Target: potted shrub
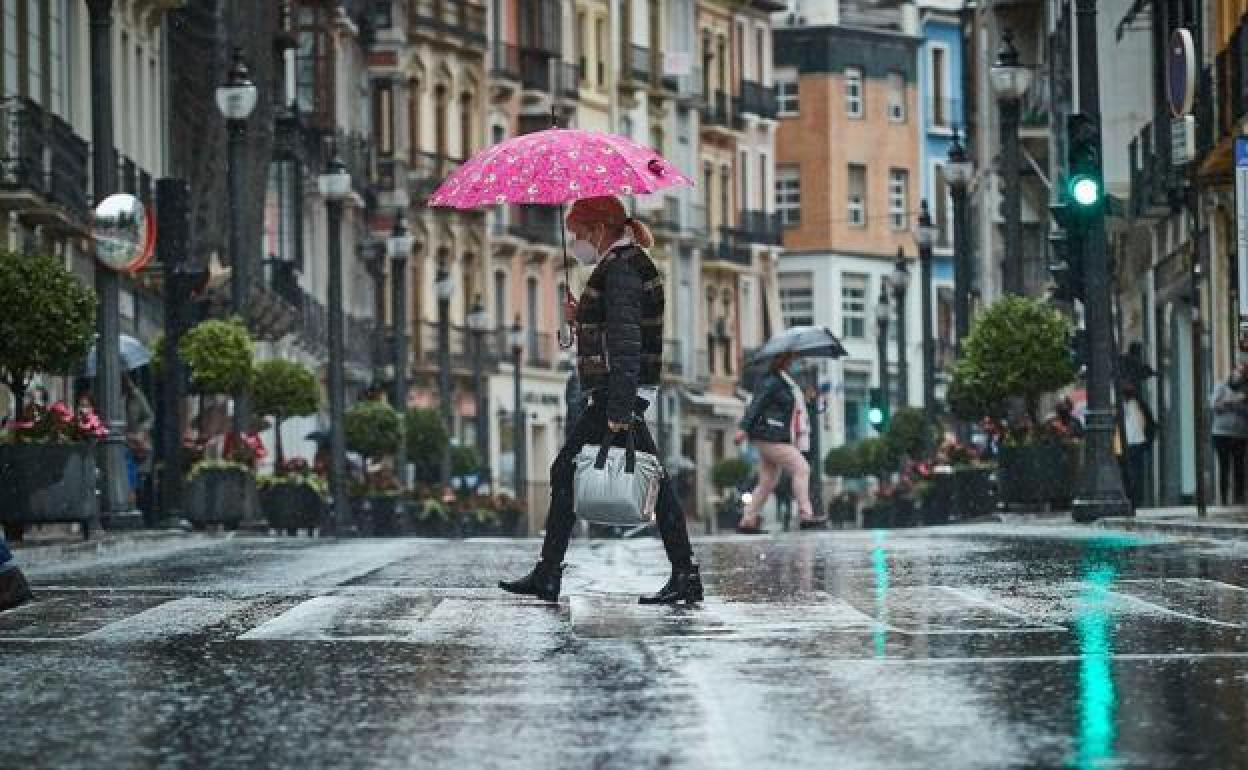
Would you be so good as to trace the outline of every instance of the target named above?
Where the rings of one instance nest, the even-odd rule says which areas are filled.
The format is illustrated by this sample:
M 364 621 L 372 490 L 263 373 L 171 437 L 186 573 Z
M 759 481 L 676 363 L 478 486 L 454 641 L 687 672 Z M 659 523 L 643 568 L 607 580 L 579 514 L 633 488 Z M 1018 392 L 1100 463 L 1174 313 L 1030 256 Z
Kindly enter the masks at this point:
M 713 465 L 711 471 L 711 482 L 713 487 L 720 492 L 721 499 L 715 510 L 717 528 L 721 531 L 733 531 L 743 512 L 741 496 L 742 487 L 748 483 L 753 473 L 753 468 L 747 460 L 738 456 L 731 456 L 720 460 Z
M 457 526 L 453 510 L 441 501 L 429 495 L 426 489 L 425 493 L 419 501 L 414 503 L 411 510 L 412 515 L 413 527 L 417 536 L 428 537 L 450 537 L 456 534 Z
M 441 465 L 443 453 L 450 439 L 439 411 L 430 409 L 413 409 L 406 412 L 404 419 L 404 434 L 407 446 L 407 460 L 414 468 L 414 475 L 417 482 L 424 485 L 438 485 L 441 480 Z
M 955 367 L 949 397 L 951 407 L 960 419 L 976 421 L 986 416 L 996 418 L 1009 413 L 1008 426 L 999 461 L 999 490 L 1005 503 L 1045 503 L 1071 486 L 1071 468 L 1063 442 L 1043 426 L 1039 413 L 1040 401 L 1046 394 L 1072 384 L 1077 376 L 1069 355 L 1070 322 L 1056 310 L 1039 299 L 1006 297 L 993 304 L 979 316 L 966 344 L 964 354 Z
M 316 378 L 308 368 L 294 362 L 277 359 L 262 362 L 255 367 L 252 390 L 256 414 L 274 417 L 275 475 L 260 481 L 260 500 L 262 509 L 270 527 L 293 534 L 296 529 L 318 529 L 325 510 L 325 495 L 319 480 L 315 478 L 307 461 L 303 458 L 285 459 L 282 438 L 282 423 L 288 418 L 316 414 L 319 408 L 320 389 Z
M 230 529 L 235 528 L 245 519 L 256 518 L 259 506 L 255 478 L 255 466 L 265 455 L 265 447 L 256 432 L 239 433 L 226 433 L 220 457 L 208 457 L 195 464 L 188 477 L 187 496 L 187 517 L 197 527 L 220 523 Z M 179 344 L 179 354 L 188 367 L 193 387 L 201 394 L 230 394 L 252 387 L 254 344 L 245 326 L 238 320 L 210 320 L 198 324 L 184 335 Z
M 94 339 L 96 295 L 63 267 L 62 262 L 51 256 L 0 251 L 0 345 L 0 378 L 13 395 L 14 427 L 0 444 L 0 514 L 7 535 L 17 540 L 28 523 L 51 521 L 81 521 L 85 536 L 97 516 L 94 449 L 103 429 L 87 415 L 80 421 L 63 404 L 47 410 L 25 408 L 25 394 L 35 374 L 69 374 L 82 364 Z
M 402 436 L 399 413 L 381 401 L 366 401 L 355 404 L 345 415 L 344 428 L 347 448 L 361 455 L 364 471 L 363 478 L 353 485 L 352 495 L 358 502 L 351 507 L 364 515 L 365 531 L 371 534 L 395 534 L 398 529 L 398 518 L 402 511 L 400 488 L 392 473 L 385 471 L 368 473 L 369 459 L 377 460 L 396 453 Z

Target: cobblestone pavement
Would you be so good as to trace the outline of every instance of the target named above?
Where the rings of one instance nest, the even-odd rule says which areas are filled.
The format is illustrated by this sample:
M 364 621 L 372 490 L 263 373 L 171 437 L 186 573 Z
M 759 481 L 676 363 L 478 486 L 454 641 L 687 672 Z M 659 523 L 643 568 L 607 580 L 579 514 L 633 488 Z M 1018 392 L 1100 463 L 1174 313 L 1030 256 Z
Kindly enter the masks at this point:
M 635 595 L 661 585 L 667 570 L 657 541 L 578 541 L 570 553 L 563 600 L 557 607 L 504 595 L 492 586 L 531 567 L 536 541 L 331 540 L 243 538 L 178 542 L 68 566 L 32 565 L 27 571 L 41 600 L 0 616 L 0 710 L 5 720 L 4 767 L 667 768 L 1234 768 L 1248 766 L 1248 577 L 1248 545 L 1060 527 L 978 527 L 898 532 L 821 533 L 695 540 L 709 597 L 700 608 L 640 608 Z

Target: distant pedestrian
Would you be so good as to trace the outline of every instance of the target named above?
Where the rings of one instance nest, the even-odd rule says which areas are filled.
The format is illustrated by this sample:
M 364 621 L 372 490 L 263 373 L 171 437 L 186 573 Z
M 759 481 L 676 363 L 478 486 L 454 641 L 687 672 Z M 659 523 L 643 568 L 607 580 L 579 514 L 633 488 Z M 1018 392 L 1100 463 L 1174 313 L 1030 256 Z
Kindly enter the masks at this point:
M 760 380 L 736 434 L 738 445 L 748 439 L 757 449 L 761 459 L 758 484 L 737 526 L 737 532 L 744 534 L 762 534 L 760 510 L 776 488 L 783 470 L 788 472 L 798 507 L 800 528 L 819 527 L 827 520 L 815 517 L 809 493 L 810 467 L 803 453 L 809 451 L 811 426 L 804 393 L 787 371 L 795 356 L 787 353 L 776 356 L 772 361 L 768 371 Z
M 1245 461 L 1248 448 L 1248 360 L 1238 364 L 1226 381 L 1217 385 L 1212 393 L 1212 431 L 1218 466 L 1220 501 L 1225 506 L 1245 503 Z
M 1119 407 L 1126 440 L 1119 442 L 1123 451 L 1124 472 L 1128 495 L 1134 508 L 1144 507 L 1149 501 L 1148 489 L 1151 472 L 1152 448 L 1156 435 L 1156 422 L 1149 408 L 1139 396 L 1135 383 L 1127 382 L 1121 385 L 1122 398 Z
M 33 595 L 22 572 L 18 567 L 4 537 L 0 534 L 0 612 L 16 607 L 31 600 Z
M 1082 421 L 1074 415 L 1074 409 L 1073 404 L 1069 397 L 1065 397 L 1056 404 L 1054 414 L 1048 419 L 1048 425 L 1053 432 L 1065 438 L 1080 439 L 1084 434 L 1084 427 Z
M 126 426 L 126 457 L 131 505 L 136 505 L 141 484 L 151 469 L 152 439 L 152 430 L 154 422 L 154 414 L 143 392 L 129 376 L 123 375 L 123 385 Z

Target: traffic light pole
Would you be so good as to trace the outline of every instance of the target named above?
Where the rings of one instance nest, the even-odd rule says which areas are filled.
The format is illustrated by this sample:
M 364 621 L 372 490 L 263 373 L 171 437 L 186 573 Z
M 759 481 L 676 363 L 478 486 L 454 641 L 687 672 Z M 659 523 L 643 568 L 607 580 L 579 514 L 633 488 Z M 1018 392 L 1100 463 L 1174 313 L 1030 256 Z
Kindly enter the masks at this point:
M 1088 373 L 1087 420 L 1083 474 L 1072 512 L 1074 520 L 1084 522 L 1103 517 L 1128 515 L 1130 505 L 1124 493 L 1119 467 L 1112 454 L 1112 440 L 1115 419 L 1110 396 L 1114 348 L 1112 333 L 1111 300 L 1106 242 L 1104 195 L 1086 215 L 1084 235 L 1082 239 L 1084 279 L 1087 297 L 1085 312 L 1089 344 Z M 1079 72 L 1079 109 L 1086 114 L 1099 117 L 1099 71 L 1097 59 L 1096 0 L 1077 0 L 1076 13 Z M 1102 157 L 1099 130 L 1095 136 L 1097 162 Z

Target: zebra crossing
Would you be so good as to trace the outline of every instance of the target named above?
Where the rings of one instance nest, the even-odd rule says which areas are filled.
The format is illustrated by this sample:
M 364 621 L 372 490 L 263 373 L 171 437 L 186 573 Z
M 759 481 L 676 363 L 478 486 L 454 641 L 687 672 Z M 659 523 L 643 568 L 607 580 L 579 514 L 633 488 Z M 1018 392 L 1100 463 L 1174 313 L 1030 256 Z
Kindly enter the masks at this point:
M 398 586 L 343 586 L 301 593 L 279 591 L 242 596 L 192 592 L 173 586 L 136 586 L 112 589 L 65 587 L 43 587 L 39 601 L 0 615 L 0 645 L 39 643 L 141 644 L 194 636 L 245 643 L 322 642 L 368 644 L 502 646 L 543 637 L 554 639 L 570 636 L 590 640 L 677 637 L 685 639 L 753 639 L 771 637 L 831 637 L 885 632 L 903 637 L 972 635 L 1069 634 L 1084 613 L 1099 612 L 1121 623 L 1168 623 L 1202 626 L 1210 630 L 1248 628 L 1248 589 L 1200 577 L 1119 580 L 1090 606 L 1085 584 L 1078 582 L 964 586 L 917 585 L 835 595 L 816 590 L 783 602 L 712 596 L 700 607 L 639 607 L 632 593 L 571 589 L 559 606 L 507 597 L 492 589 L 430 590 Z

